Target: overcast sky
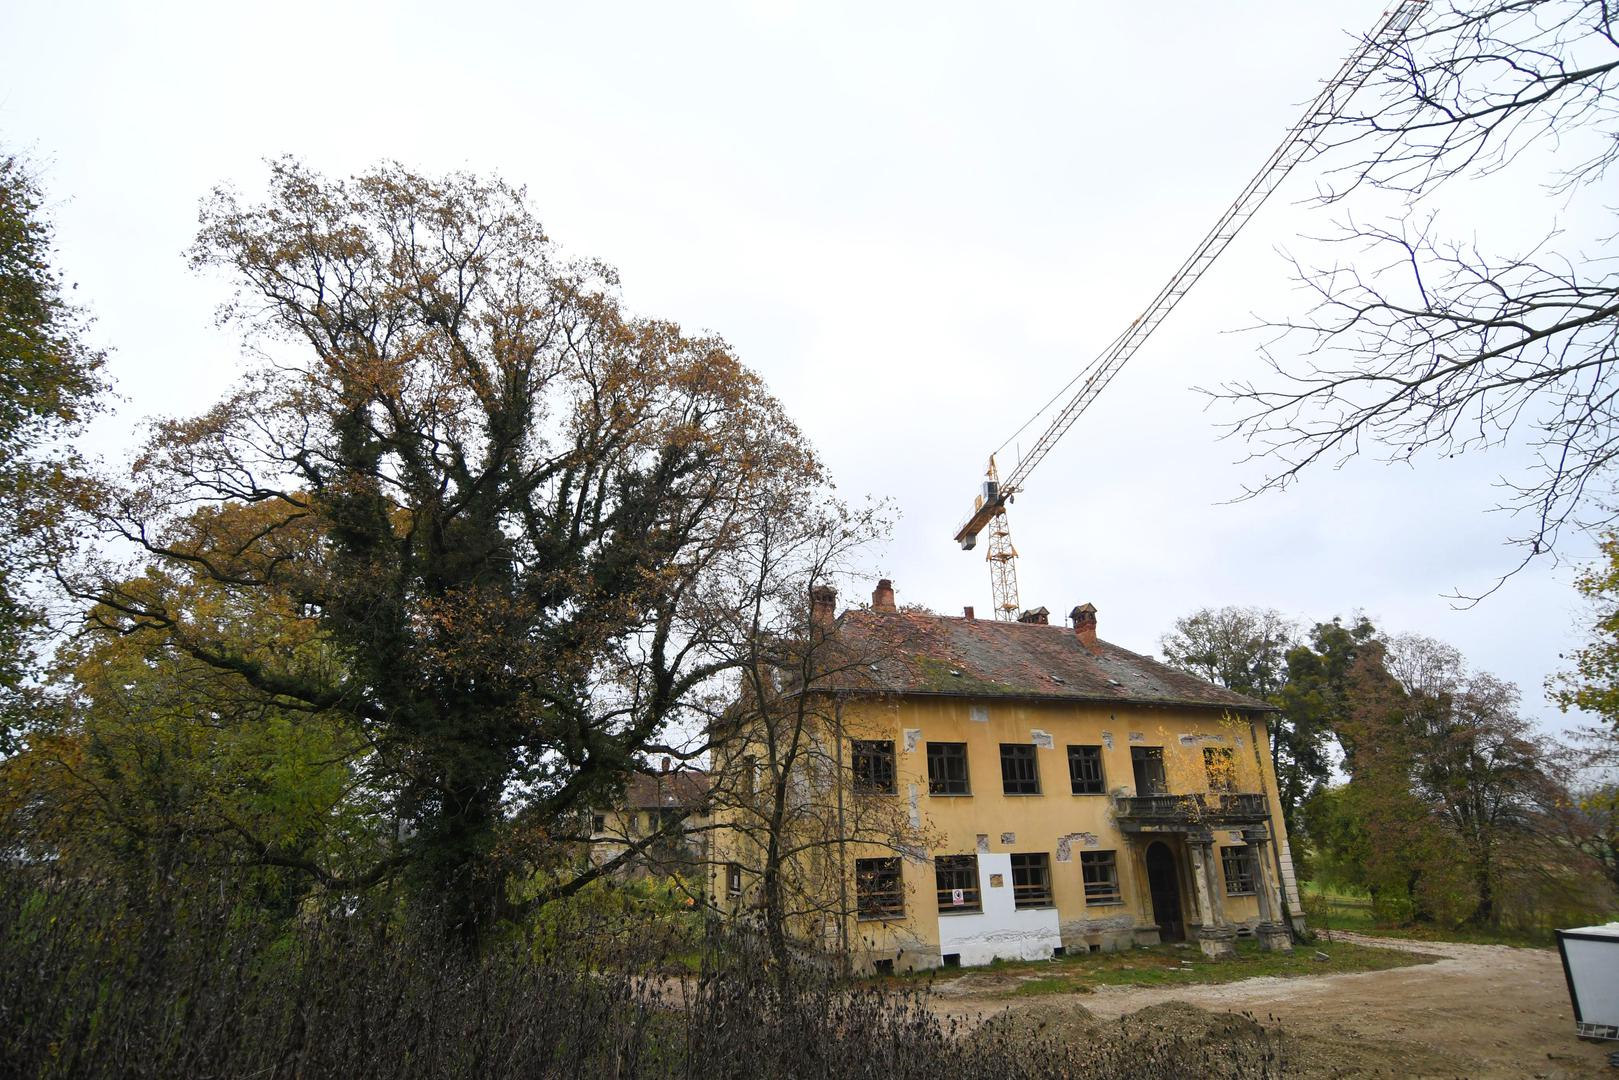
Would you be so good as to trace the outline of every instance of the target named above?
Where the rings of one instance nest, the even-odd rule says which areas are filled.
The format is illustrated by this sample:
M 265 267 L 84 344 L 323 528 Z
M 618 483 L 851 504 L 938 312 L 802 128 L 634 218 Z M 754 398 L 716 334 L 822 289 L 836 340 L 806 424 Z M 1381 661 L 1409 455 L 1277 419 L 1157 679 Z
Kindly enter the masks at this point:
M 892 497 L 903 515 L 882 564 L 905 602 L 989 612 L 987 567 L 951 543 L 991 450 L 1126 325 L 1206 230 L 1381 9 L 1383 3 L 929 4 L 736 3 L 732 4 L 47 4 L 0 0 L 0 141 L 33 157 L 53 203 L 62 268 L 96 318 L 123 403 L 91 438 L 97 452 L 116 458 L 144 417 L 193 413 L 213 402 L 240 369 L 238 342 L 212 323 L 223 285 L 186 269 L 199 199 L 217 183 L 262 191 L 265 157 L 291 152 L 326 173 L 346 174 L 387 156 L 425 173 L 465 167 L 525 184 L 548 231 L 568 252 L 616 264 L 630 308 L 724 335 L 776 391 L 827 460 L 845 497 Z M 1367 461 L 1313 474 L 1289 494 L 1229 504 L 1258 474 L 1192 388 L 1258 372 L 1254 317 L 1303 313 L 1281 249 L 1307 254 L 1332 214 L 1302 205 L 1314 183 L 1301 168 L 1035 474 L 1011 513 L 1026 606 L 1096 603 L 1103 638 L 1151 654 L 1174 619 L 1203 605 L 1260 604 L 1312 622 L 1361 608 L 1386 630 L 1436 635 L 1522 688 L 1528 713 L 1561 726 L 1541 684 L 1580 639 L 1572 577 L 1590 545 L 1572 540 L 1563 566 L 1535 565 L 1473 610 L 1455 610 L 1445 593 L 1481 589 L 1515 562 L 1494 484 L 1526 458 L 1522 450 L 1394 468 Z M 1560 224 L 1579 236 L 1578 212 L 1548 203 L 1529 176 L 1462 188 L 1436 203 L 1451 230 L 1504 249 Z

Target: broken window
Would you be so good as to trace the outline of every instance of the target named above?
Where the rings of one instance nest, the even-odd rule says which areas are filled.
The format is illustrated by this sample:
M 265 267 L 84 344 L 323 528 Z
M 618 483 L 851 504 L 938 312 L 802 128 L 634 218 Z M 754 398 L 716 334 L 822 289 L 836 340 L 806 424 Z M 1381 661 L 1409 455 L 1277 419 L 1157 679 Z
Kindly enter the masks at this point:
M 592 829 L 594 833 L 601 833 L 605 831 L 606 827 L 606 815 L 601 813 L 592 814 Z
M 1168 791 L 1162 747 L 1149 747 L 1137 746 L 1131 748 L 1132 762 L 1137 796 L 1164 794 Z
M 1119 902 L 1121 898 L 1116 851 L 1083 851 L 1080 857 L 1083 879 L 1086 904 L 1111 903 Z
M 742 869 L 738 863 L 730 862 L 726 868 L 726 885 L 728 897 L 738 897 L 742 890 Z
M 928 742 L 927 747 L 929 793 L 933 795 L 962 795 L 971 794 L 968 782 L 967 748 L 965 743 Z
M 904 915 L 904 891 L 899 857 L 856 859 L 855 866 L 857 914 L 861 919 L 877 919 L 897 917 Z
M 675 831 L 681 829 L 681 824 L 687 812 L 681 808 L 667 808 L 657 810 L 657 827 L 659 831 Z
M 1010 856 L 1013 884 L 1015 908 L 1049 906 L 1052 901 L 1049 853 L 1036 853 L 1015 853 Z
M 1230 846 L 1221 848 L 1221 858 L 1228 896 L 1256 895 L 1257 866 L 1252 847 L 1246 846 Z
M 869 794 L 894 794 L 896 790 L 895 747 L 894 741 L 852 740 L 851 765 L 855 792 Z
M 1010 795 L 1036 795 L 1040 793 L 1035 745 L 1030 744 L 1000 744 L 1003 793 Z
M 935 857 L 937 899 L 940 912 L 981 911 L 981 896 L 979 887 L 978 862 L 975 855 L 941 855 Z
M 1232 749 L 1227 747 L 1204 747 L 1203 754 L 1210 792 L 1235 792 L 1237 788 L 1234 755 Z
M 1068 756 L 1072 793 L 1078 795 L 1098 795 L 1106 793 L 1102 761 L 1102 747 L 1098 745 L 1069 745 Z

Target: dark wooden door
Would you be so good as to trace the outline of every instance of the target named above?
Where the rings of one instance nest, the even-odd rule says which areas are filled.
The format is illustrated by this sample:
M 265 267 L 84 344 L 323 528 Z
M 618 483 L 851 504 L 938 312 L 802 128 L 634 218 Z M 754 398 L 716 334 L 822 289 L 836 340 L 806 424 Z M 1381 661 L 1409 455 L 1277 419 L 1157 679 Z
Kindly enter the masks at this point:
M 1168 942 L 1185 940 L 1185 929 L 1182 915 L 1179 877 L 1174 857 L 1168 846 L 1162 842 L 1154 842 L 1147 848 L 1146 861 L 1154 920 L 1159 925 L 1161 940 Z

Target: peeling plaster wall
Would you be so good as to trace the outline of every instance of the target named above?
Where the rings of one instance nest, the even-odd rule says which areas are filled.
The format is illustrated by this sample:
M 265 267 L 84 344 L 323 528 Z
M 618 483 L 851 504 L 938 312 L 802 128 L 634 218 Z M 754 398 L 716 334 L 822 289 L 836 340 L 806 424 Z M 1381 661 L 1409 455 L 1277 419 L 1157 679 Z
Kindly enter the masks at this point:
M 1015 906 L 1010 854 L 978 854 L 982 901 L 982 912 L 967 914 L 938 914 L 940 954 L 959 953 L 964 966 L 987 964 L 998 958 L 1028 960 L 1049 958 L 1063 942 L 1056 907 L 1020 909 Z M 999 875 L 1002 885 L 992 886 L 993 875 Z

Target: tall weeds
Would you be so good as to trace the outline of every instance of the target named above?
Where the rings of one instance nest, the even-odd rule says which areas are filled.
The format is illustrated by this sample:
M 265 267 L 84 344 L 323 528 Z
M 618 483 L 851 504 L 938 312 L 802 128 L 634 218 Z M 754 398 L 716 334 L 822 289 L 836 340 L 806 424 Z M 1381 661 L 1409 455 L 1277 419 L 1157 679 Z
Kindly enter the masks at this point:
M 714 926 L 703 945 L 699 973 L 681 973 L 692 945 L 653 928 L 636 938 L 582 916 L 538 936 L 517 933 L 473 957 L 427 926 L 387 925 L 338 912 L 280 924 L 221 902 L 216 888 L 153 905 L 137 905 L 105 888 L 46 882 L 10 871 L 0 878 L 0 1074 L 10 1077 L 746 1077 L 1016 1078 L 1108 1076 L 1111 1080 L 1192 1075 L 1241 1077 L 1279 1075 L 1279 1048 L 1271 1041 L 1224 1046 L 1167 1033 L 1161 1039 L 1085 1040 L 991 1028 L 965 1040 L 927 1008 L 925 987 L 903 992 L 843 984 L 815 965 L 773 970 L 752 943 Z

